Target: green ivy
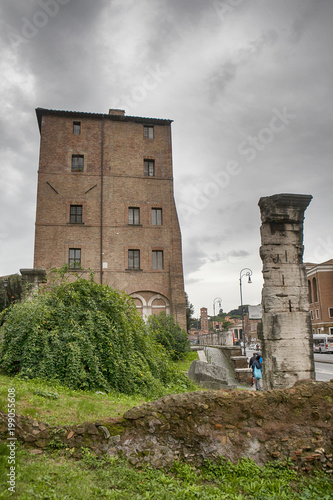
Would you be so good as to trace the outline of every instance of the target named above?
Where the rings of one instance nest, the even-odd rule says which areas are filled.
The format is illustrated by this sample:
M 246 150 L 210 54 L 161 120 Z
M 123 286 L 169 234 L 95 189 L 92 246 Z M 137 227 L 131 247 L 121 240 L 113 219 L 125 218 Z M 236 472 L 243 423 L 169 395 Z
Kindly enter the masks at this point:
M 152 337 L 167 350 L 173 360 L 178 360 L 183 358 L 186 353 L 190 351 L 190 344 L 188 339 L 188 335 L 175 321 L 172 315 L 167 315 L 164 311 L 157 316 L 150 316 L 148 320 L 148 329 Z
M 147 331 L 144 323 L 138 313 L 132 299 L 126 294 L 77 276 L 76 282 L 64 282 L 54 284 L 42 294 L 32 299 L 15 304 L 7 313 L 0 334 L 3 340 L 0 352 L 0 368 L 6 374 L 29 378 L 37 377 L 58 382 L 74 389 L 100 389 L 104 390 L 115 389 L 124 393 L 160 396 L 164 394 L 167 385 L 177 380 L 188 388 L 192 388 L 190 380 L 178 371 L 170 361 L 169 355 Z

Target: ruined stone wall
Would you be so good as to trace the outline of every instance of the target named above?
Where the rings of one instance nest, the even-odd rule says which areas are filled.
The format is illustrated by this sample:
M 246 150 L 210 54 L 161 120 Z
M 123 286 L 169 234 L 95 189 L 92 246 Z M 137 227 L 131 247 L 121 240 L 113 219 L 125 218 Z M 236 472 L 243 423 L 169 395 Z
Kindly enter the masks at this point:
M 199 341 L 199 345 L 217 345 L 233 347 L 233 341 L 232 332 L 217 332 L 215 333 L 211 333 L 200 335 L 198 337 Z
M 220 455 L 234 462 L 244 457 L 252 458 L 259 466 L 271 460 L 291 458 L 297 468 L 310 469 L 315 465 L 332 473 L 333 435 L 333 383 L 308 381 L 296 384 L 293 388 L 263 392 L 230 390 L 199 392 L 171 395 L 129 410 L 122 418 L 83 423 L 73 426 L 52 426 L 24 417 L 16 417 L 15 434 L 19 441 L 32 448 L 32 453 L 40 453 L 48 447 L 70 449 L 74 456 L 80 456 L 81 447 L 87 447 L 100 455 L 126 456 L 134 466 L 149 463 L 154 467 L 170 466 L 174 460 L 181 460 L 199 467 L 205 459 L 216 460 Z M 7 414 L 0 412 L 0 438 L 7 439 Z
M 309 307 L 305 265 L 303 263 L 303 228 L 304 212 L 313 197 L 307 195 L 281 194 L 259 199 L 259 205 L 262 219 L 260 256 L 263 262 L 263 270 L 264 284 L 262 294 L 263 316 L 263 329 L 261 340 L 261 345 L 264 362 L 263 383 L 266 389 L 292 386 L 298 380 L 314 378 L 314 368 Z

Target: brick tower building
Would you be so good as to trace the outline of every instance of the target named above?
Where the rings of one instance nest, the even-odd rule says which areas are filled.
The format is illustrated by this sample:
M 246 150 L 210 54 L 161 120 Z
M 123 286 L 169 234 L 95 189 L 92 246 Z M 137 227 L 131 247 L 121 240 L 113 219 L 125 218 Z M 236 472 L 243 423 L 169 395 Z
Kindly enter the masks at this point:
M 49 270 L 53 267 L 61 267 L 65 262 L 74 269 L 82 267 L 88 274 L 89 267 L 95 274 L 95 280 L 130 294 L 143 317 L 163 311 L 174 316 L 176 321 L 186 329 L 186 316 L 182 261 L 181 236 L 174 198 L 173 185 L 171 136 L 171 120 L 126 116 L 123 110 L 110 110 L 108 114 L 101 114 L 50 110 L 37 108 L 36 112 L 41 135 L 36 218 L 34 268 Z
M 200 309 L 201 328 L 201 332 L 205 334 L 207 333 L 208 335 L 209 331 L 208 315 L 208 311 L 207 308 L 203 307 L 201 308 Z

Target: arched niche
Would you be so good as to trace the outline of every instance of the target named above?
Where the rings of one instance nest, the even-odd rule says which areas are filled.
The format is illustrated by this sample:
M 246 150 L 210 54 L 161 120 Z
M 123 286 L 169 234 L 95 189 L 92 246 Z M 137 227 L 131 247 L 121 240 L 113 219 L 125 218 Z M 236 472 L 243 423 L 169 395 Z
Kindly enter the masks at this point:
M 146 321 L 148 316 L 161 314 L 159 313 L 164 312 L 167 314 L 170 314 L 170 303 L 168 299 L 164 295 L 151 291 L 139 291 L 131 294 L 131 295 L 140 314 L 142 318 Z

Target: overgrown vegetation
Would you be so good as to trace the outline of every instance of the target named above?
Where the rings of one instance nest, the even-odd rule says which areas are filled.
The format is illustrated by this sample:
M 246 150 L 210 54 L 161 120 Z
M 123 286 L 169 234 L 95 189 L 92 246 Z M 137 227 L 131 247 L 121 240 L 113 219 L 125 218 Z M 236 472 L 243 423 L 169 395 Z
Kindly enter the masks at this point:
M 191 381 L 173 365 L 170 359 L 170 353 L 177 349 L 177 360 L 186 351 L 184 338 L 171 318 L 161 320 L 169 328 L 165 337 L 171 345 L 168 351 L 161 345 L 160 330 L 154 335 L 149 334 L 131 299 L 125 294 L 94 282 L 92 275 L 90 281 L 77 276 L 75 282 L 52 283 L 48 290 L 35 298 L 13 305 L 6 313 L 5 321 L 1 329 L 3 340 L 0 352 L 0 368 L 4 374 L 26 378 L 39 378 L 62 384 L 74 389 L 109 391 L 113 389 L 126 394 L 136 394 L 158 397 L 174 391 L 175 385 L 182 390 L 189 390 L 195 387 Z M 64 277 L 66 269 L 59 271 L 60 278 Z M 172 335 L 176 336 L 172 345 Z
M 290 469 L 290 464 L 278 462 L 260 468 L 251 460 L 243 459 L 235 465 L 222 459 L 216 464 L 207 463 L 199 470 L 177 461 L 169 471 L 157 470 L 147 467 L 138 469 L 130 466 L 127 461 L 113 457 L 97 458 L 86 449 L 80 462 L 70 458 L 70 449 L 36 456 L 18 448 L 16 493 L 12 493 L 7 490 L 6 478 L 8 450 L 5 445 L 0 445 L 1 498 L 19 498 L 24 500 L 37 499 L 54 499 L 61 500 L 78 499 L 82 500 L 99 499 L 107 499 L 120 500 L 130 498 L 134 500 L 194 500 L 199 498 L 205 500 L 331 500 L 333 493 L 333 479 L 323 473 L 315 473 L 311 476 L 299 474 Z
M 0 312 L 11 305 L 21 300 L 23 295 L 23 284 L 22 277 L 16 273 L 5 278 L 0 278 Z
M 119 417 L 132 407 L 140 405 L 155 398 L 153 393 L 150 397 L 140 394 L 128 395 L 112 389 L 107 392 L 101 391 L 74 390 L 62 385 L 36 378 L 32 379 L 25 379 L 18 376 L 12 377 L 0 375 L 0 410 L 8 412 L 8 387 L 15 387 L 16 410 L 19 415 L 27 416 L 52 425 L 73 425 L 81 422 L 102 420 L 106 418 Z M 165 391 L 169 394 L 173 392 L 182 392 L 187 389 L 179 382 L 175 380 L 172 385 L 166 386 Z M 184 371 L 183 367 L 191 362 L 187 358 L 180 363 L 179 370 Z M 191 358 L 193 353 L 188 353 Z
M 157 316 L 150 316 L 148 320 L 148 330 L 152 338 L 154 338 L 156 342 L 162 345 L 166 350 L 171 358 L 171 359 L 176 360 L 182 359 L 186 353 L 190 351 L 190 344 L 188 339 L 188 335 L 179 325 L 175 323 L 173 316 L 167 315 L 164 311 Z

